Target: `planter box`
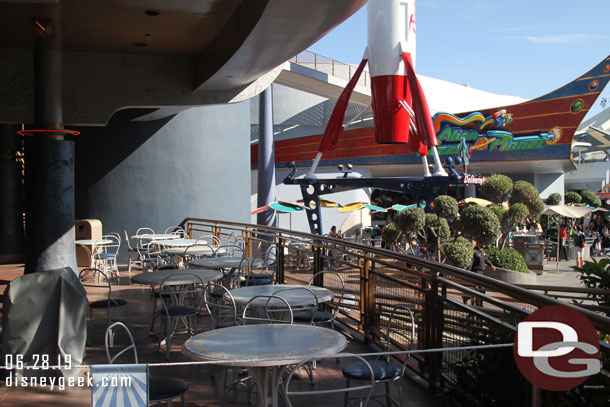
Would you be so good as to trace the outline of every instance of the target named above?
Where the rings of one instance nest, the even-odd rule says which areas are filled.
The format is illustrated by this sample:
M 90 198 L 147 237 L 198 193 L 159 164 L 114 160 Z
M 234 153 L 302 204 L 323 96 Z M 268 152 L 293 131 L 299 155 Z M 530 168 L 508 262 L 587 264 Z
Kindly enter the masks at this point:
M 520 284 L 536 284 L 537 280 L 537 275 L 531 272 L 525 273 L 518 272 L 510 270 L 498 268 L 495 271 L 489 268 L 484 272 L 484 275 L 489 277 L 503 281 L 508 283 L 517 285 Z

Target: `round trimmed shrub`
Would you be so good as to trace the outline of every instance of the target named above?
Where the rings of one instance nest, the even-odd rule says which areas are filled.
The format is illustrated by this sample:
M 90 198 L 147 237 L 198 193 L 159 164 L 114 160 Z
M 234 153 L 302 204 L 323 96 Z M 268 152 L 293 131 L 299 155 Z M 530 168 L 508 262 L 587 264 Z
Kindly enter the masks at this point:
M 524 273 L 528 273 L 529 272 L 524 258 L 518 251 L 512 248 L 505 248 L 501 249 L 495 248 L 487 248 L 485 251 L 488 258 L 493 265 L 500 268 L 511 270 Z
M 582 190 L 580 194 L 582 199 L 582 203 L 583 203 L 590 206 L 595 207 L 601 206 L 601 201 L 599 197 L 597 196 L 592 192 L 588 190 Z
M 392 223 L 385 226 L 382 233 L 382 239 L 388 246 L 392 246 L 396 245 L 397 241 L 401 237 L 402 233 L 396 224 Z
M 463 235 L 468 238 L 475 240 L 480 244 L 489 245 L 494 244 L 500 235 L 500 222 L 494 212 L 489 208 L 476 205 L 471 205 L 463 210 L 460 221 Z
M 494 174 L 487 178 L 481 187 L 481 193 L 483 197 L 497 204 L 505 202 L 513 190 L 513 181 L 507 176 L 499 174 Z
M 450 218 L 454 218 L 458 216 L 458 204 L 455 198 L 447 195 L 442 195 L 436 197 L 433 202 L 434 207 L 433 212 L 437 214 L 439 217 L 448 219 Z
M 561 195 L 558 193 L 552 193 L 547 197 L 545 201 L 544 201 L 546 205 L 558 205 L 561 203 L 562 199 Z
M 393 221 L 400 231 L 409 237 L 414 237 L 424 228 L 425 224 L 425 218 L 426 214 L 422 209 L 418 208 L 411 208 L 399 212 L 394 216 Z
M 469 268 L 472 262 L 474 251 L 472 243 L 466 239 L 460 237 L 455 241 L 447 244 L 444 249 L 445 261 L 448 264 L 464 269 Z
M 566 204 L 576 204 L 581 203 L 582 199 L 581 195 L 575 191 L 569 191 L 564 195 L 564 200 Z

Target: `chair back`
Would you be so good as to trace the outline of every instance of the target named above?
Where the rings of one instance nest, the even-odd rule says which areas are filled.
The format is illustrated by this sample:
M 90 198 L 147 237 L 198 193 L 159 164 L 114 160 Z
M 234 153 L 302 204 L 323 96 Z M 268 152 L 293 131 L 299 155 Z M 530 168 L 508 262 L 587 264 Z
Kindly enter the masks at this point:
M 244 325 L 251 323 L 265 323 L 269 324 L 278 323 L 293 324 L 293 313 L 290 304 L 283 298 L 276 295 L 258 295 L 251 298 L 244 307 L 242 315 L 242 321 Z
M 323 283 L 326 278 L 331 278 L 335 280 L 339 283 L 339 290 L 333 290 L 334 296 L 331 302 L 323 305 L 330 308 L 332 317 L 330 321 L 323 321 L 326 323 L 330 323 L 333 328 L 334 326 L 334 322 L 338 313 L 340 307 L 343 301 L 345 294 L 345 283 L 343 277 L 339 273 L 332 271 L 320 271 L 312 276 L 309 282 L 309 286 L 316 285 L 317 282 L 321 280 Z
M 222 327 L 238 325 L 237 316 L 237 309 L 234 298 L 228 289 L 221 284 L 209 283 L 204 292 L 204 303 L 211 320 L 210 329 L 214 329 Z
M 207 243 L 207 239 L 200 238 L 193 244 L 184 248 L 183 259 L 186 267 L 192 259 L 193 260 L 203 257 L 215 257 L 215 249 L 211 245 Z
M 388 318 L 386 341 L 386 352 L 387 350 L 386 361 L 389 362 L 391 357 L 390 353 L 394 350 L 409 350 L 413 349 L 415 338 L 415 321 L 413 312 L 405 305 L 400 304 L 393 307 Z M 408 356 L 405 356 L 402 369 L 401 377 L 404 372 L 408 358 Z M 410 329 L 407 328 L 410 323 Z
M 175 307 L 186 307 L 194 309 L 190 312 L 195 314 L 199 312 L 203 304 L 204 284 L 201 278 L 197 275 L 193 273 L 179 273 L 181 274 L 171 275 L 165 278 L 159 286 L 158 293 L 162 303 L 164 315 L 172 316 L 171 310 Z
M 291 302 L 291 306 L 293 314 L 297 315 L 301 314 L 305 316 L 309 319 L 309 324 L 312 325 L 319 307 L 318 299 L 314 292 L 306 286 L 298 287 L 286 288 L 275 291 L 273 295 L 284 298 L 284 295 L 290 296 L 292 294 L 299 296 L 298 301 Z
M 101 245 L 102 248 L 105 253 L 111 253 L 117 256 L 121 245 L 121 239 L 118 233 L 113 232 L 102 236 L 102 240 L 108 240 L 112 242 L 107 244 Z
M 244 247 L 235 244 L 227 243 L 223 245 L 220 245 L 216 251 L 216 256 L 239 257 L 244 257 L 245 253 Z
M 146 235 L 151 235 L 155 234 L 155 232 L 152 228 L 146 227 L 142 227 L 137 229 L 136 234 L 137 236 Z
M 186 238 L 187 234 L 185 230 L 180 226 L 171 226 L 167 228 L 166 229 L 164 233 L 167 234 L 171 234 L 179 236 L 181 238 Z
M 110 309 L 114 301 L 114 307 L 118 306 L 117 300 L 112 299 L 111 292 L 111 285 L 107 275 L 102 270 L 95 268 L 85 268 L 80 271 L 79 276 L 80 281 L 83 287 L 87 287 L 96 289 L 100 289 L 104 294 L 105 300 L 108 300 L 107 308 Z
M 315 360 L 305 360 L 293 367 L 285 381 L 284 390 L 285 400 L 288 407 L 293 407 L 292 401 L 299 397 L 303 400 L 303 397 L 307 397 L 306 402 L 309 405 L 319 405 L 324 404 L 328 405 L 327 396 L 331 394 L 345 394 L 346 399 L 350 393 L 357 393 L 358 401 L 358 406 L 365 407 L 370 399 L 372 395 L 375 383 L 374 381 L 375 377 L 372 367 L 364 358 L 358 355 L 345 353 L 322 358 L 315 358 Z M 328 359 L 336 359 L 338 356 L 342 361 L 345 359 L 356 359 L 366 367 L 369 371 L 369 380 L 358 382 L 356 386 L 348 387 L 338 387 L 328 388 L 325 385 L 323 389 L 303 390 L 299 391 L 295 389 L 304 387 L 298 380 L 296 385 L 292 386 L 295 390 L 291 389 L 291 385 L 294 375 L 299 373 L 302 367 L 306 368 L 315 362 L 319 362 Z M 326 377 L 330 377 L 329 383 L 333 384 L 338 383 L 346 383 L 339 380 L 336 380 L 332 374 L 326 374 L 320 378 Z M 332 365 L 328 364 L 329 366 L 336 365 L 334 362 Z M 320 398 L 316 398 L 319 394 Z
M 138 361 L 137 351 L 134 339 L 128 327 L 124 323 L 120 322 L 115 322 L 109 326 L 106 330 L 105 337 L 105 348 L 108 361 L 109 364 L 112 364 L 120 357 L 131 350 L 133 353 L 133 357 L 136 365 Z M 113 340 L 119 331 L 123 331 L 127 336 L 129 340 L 129 344 L 124 348 L 118 351 L 116 354 L 112 355 L 110 350 Z

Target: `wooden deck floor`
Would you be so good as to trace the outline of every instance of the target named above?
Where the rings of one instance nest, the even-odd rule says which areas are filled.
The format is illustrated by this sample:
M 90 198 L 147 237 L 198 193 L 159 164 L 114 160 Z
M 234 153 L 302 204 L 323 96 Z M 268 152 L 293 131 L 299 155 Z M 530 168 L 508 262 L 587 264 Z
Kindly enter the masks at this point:
M 149 335 L 152 300 L 149 288 L 131 284 L 127 273 L 122 271 L 119 285 L 113 285 L 113 296 L 128 300 L 132 329 L 137 343 L 140 362 L 147 363 L 156 363 L 165 362 L 164 353 L 157 350 L 156 338 Z M 221 406 L 224 374 L 221 368 L 212 368 L 208 366 L 165 366 L 151 368 L 151 374 L 158 376 L 174 376 L 186 380 L 190 386 L 186 398 L 188 407 Z M 67 388 L 63 390 L 38 387 L 32 388 L 10 387 L 1 381 L 0 386 L 0 404 L 13 407 L 48 406 L 66 407 L 71 406 L 91 406 L 90 388 Z M 403 389 L 404 405 L 420 407 L 436 406 L 440 403 L 432 397 L 419 385 L 406 378 L 399 382 Z M 341 374 L 341 363 L 333 359 L 319 364 L 315 372 L 318 387 L 324 385 L 343 384 L 344 380 Z M 104 326 L 97 326 L 94 330 L 85 361 L 87 365 L 107 362 L 103 344 Z M 297 400 L 296 406 L 343 406 L 342 396 L 325 396 L 316 398 Z M 12 280 L 24 272 L 21 265 L 1 265 L 0 270 L 0 280 Z M 229 393 L 226 406 L 242 406 L 247 405 L 246 393 L 233 391 Z M 171 362 L 189 361 L 181 352 L 182 339 L 174 340 L 171 352 Z M 371 351 L 358 341 L 351 341 L 345 352 L 363 353 Z M 304 370 L 296 381 L 302 389 L 312 389 L 307 376 Z M 207 328 L 207 318 L 201 318 L 200 327 Z M 383 385 L 376 388 L 375 394 L 383 394 Z M 121 320 L 123 316 L 119 311 L 116 318 Z

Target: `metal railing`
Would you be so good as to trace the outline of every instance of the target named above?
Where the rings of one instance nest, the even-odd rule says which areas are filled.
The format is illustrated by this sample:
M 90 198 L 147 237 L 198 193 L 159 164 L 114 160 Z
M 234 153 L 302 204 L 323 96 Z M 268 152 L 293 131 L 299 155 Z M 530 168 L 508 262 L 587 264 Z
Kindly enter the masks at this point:
M 348 81 L 352 79 L 357 69 L 357 65 L 348 64 L 305 50 L 289 60 L 290 62 L 316 70 Z M 357 84 L 366 87 L 370 87 L 370 76 L 369 72 L 365 70 L 359 79 Z
M 191 238 L 212 233 L 224 242 L 235 236 L 243 237 L 248 255 L 256 256 L 273 243 L 278 247 L 276 282 L 307 283 L 313 274 L 323 270 L 338 271 L 345 283 L 345 296 L 341 304 L 339 322 L 367 343 L 385 349 L 386 325 L 391 308 L 397 304 L 407 305 L 415 314 L 416 336 L 414 342 L 417 349 L 449 348 L 461 346 L 512 343 L 516 330 L 516 324 L 537 308 L 549 305 L 564 305 L 575 307 L 589 319 L 602 337 L 610 334 L 610 318 L 592 310 L 565 303 L 546 295 L 444 264 L 379 248 L 359 244 L 344 240 L 281 229 L 240 223 L 188 218 L 183 223 Z M 512 386 L 499 390 L 516 398 L 515 405 L 540 405 L 541 395 L 517 371 L 510 348 L 482 352 L 462 351 L 411 355 L 407 365 L 415 372 L 427 380 L 432 389 L 451 392 L 466 399 L 470 405 L 479 397 L 468 393 L 468 387 L 488 375 L 498 376 L 498 372 L 486 372 L 493 367 L 485 365 L 494 361 L 508 367 L 493 366 L 511 377 L 505 382 L 497 380 L 497 386 Z M 338 293 L 341 282 L 332 277 L 315 282 Z M 603 358 L 610 357 L 610 344 L 599 342 Z M 603 370 L 598 376 L 608 382 L 608 372 Z M 408 345 L 395 343 L 399 347 Z

